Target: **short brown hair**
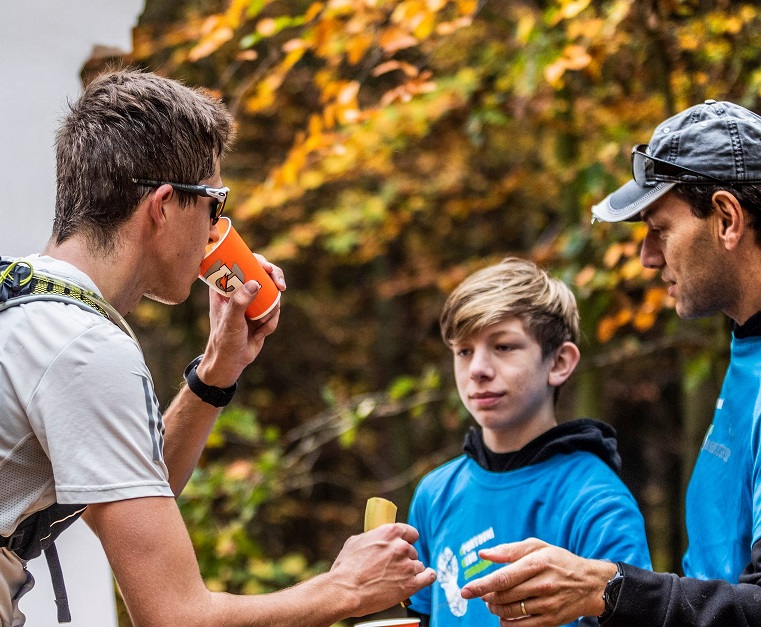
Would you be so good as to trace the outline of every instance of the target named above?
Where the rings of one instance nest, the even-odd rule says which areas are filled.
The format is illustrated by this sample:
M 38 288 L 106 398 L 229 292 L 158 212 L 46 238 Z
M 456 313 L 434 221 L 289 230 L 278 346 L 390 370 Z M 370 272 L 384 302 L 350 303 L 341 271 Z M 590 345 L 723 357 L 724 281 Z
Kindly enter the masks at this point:
M 72 105 L 56 136 L 57 197 L 53 233 L 58 244 L 84 228 L 99 247 L 110 248 L 117 228 L 128 220 L 148 190 L 133 183 L 134 177 L 193 184 L 213 175 L 216 163 L 231 146 L 235 133 L 233 119 L 224 104 L 205 90 L 187 87 L 176 81 L 152 73 L 129 69 L 105 73 L 94 79 Z M 185 206 L 196 200 L 190 194 L 178 193 L 180 204 Z
M 544 358 L 567 341 L 578 343 L 579 333 L 579 316 L 575 297 L 567 285 L 561 281 L 551 277 L 543 270 L 530 261 L 510 257 L 476 272 L 465 279 L 449 296 L 440 315 L 440 326 L 443 339 L 449 347 L 508 317 L 517 317 L 540 345 Z

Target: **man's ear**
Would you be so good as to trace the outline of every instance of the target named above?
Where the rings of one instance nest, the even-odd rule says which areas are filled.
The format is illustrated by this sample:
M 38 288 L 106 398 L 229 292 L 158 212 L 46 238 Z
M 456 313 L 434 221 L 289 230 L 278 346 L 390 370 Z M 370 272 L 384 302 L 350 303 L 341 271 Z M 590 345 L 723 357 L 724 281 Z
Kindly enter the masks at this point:
M 578 347 L 572 342 L 565 342 L 555 351 L 552 366 L 549 372 L 548 380 L 548 384 L 555 387 L 561 386 L 571 375 L 578 363 L 580 358 L 580 352 Z
M 166 210 L 165 206 L 172 198 L 174 194 L 174 190 L 171 185 L 165 184 L 157 188 L 151 193 L 143 199 L 142 203 L 146 203 L 147 214 L 152 222 L 158 224 L 162 224 L 166 219 Z
M 719 236 L 727 250 L 733 250 L 738 244 L 742 238 L 747 227 L 747 216 L 739 201 L 730 191 L 724 190 L 720 190 L 715 192 L 712 198 L 712 205 L 718 219 Z

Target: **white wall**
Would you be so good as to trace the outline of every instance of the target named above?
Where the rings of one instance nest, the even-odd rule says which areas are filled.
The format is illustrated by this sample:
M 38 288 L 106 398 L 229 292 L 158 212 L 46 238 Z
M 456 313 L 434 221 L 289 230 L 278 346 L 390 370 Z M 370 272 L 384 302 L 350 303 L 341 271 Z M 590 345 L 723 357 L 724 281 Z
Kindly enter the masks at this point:
M 55 194 L 53 133 L 66 110 L 66 98 L 75 99 L 81 89 L 80 70 L 97 45 L 128 52 L 132 46 L 132 28 L 143 9 L 143 0 L 0 0 L 0 187 L 3 191 L 0 227 L 0 254 L 13 256 L 36 252 L 43 247 L 51 232 Z M 116 625 L 112 578 L 100 544 L 84 523 L 78 522 L 62 536 L 57 545 L 69 595 L 73 627 L 110 627 Z M 22 599 L 21 606 L 31 627 L 53 627 L 58 626 L 50 579 L 44 557 L 29 564 L 37 582 L 34 590 Z

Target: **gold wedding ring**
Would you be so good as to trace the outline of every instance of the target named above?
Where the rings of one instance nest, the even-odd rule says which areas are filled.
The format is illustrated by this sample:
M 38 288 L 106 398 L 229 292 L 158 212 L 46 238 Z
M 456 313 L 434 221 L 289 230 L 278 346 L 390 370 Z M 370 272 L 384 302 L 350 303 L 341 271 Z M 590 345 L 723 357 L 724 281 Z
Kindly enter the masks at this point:
M 521 610 L 523 616 L 527 616 L 528 614 L 526 610 L 524 601 L 523 600 L 520 602 L 520 606 Z

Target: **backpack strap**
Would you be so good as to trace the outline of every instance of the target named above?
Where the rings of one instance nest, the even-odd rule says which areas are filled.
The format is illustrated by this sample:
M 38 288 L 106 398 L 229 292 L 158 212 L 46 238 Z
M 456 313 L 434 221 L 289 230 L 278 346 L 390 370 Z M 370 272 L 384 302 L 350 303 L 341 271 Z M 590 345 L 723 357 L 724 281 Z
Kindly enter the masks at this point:
M 128 335 L 142 351 L 138 340 L 128 323 L 117 310 L 97 293 L 70 282 L 34 269 L 29 261 L 22 259 L 12 261 L 7 258 L 0 258 L 0 312 L 12 306 L 39 300 L 56 301 L 74 305 L 86 311 L 98 314 L 108 319 Z
M 132 338 L 139 348 L 139 342 L 124 318 L 106 301 L 96 293 L 56 277 L 35 271 L 31 263 L 24 259 L 12 261 L 6 258 L 0 258 L 0 313 L 13 306 L 35 301 L 55 301 L 74 305 L 84 310 L 107 318 Z M 9 537 L 0 536 L 0 548 L 5 547 L 26 561 L 37 557 L 44 551 L 55 595 L 59 623 L 72 622 L 62 570 L 54 542 L 58 535 L 80 517 L 87 507 L 83 505 L 62 505 L 55 503 L 50 506 L 25 518 Z
M 14 552 L 20 558 L 26 561 L 37 557 L 44 551 L 51 577 L 51 581 L 55 596 L 59 623 L 72 622 L 62 570 L 54 542 L 57 537 L 86 511 L 86 505 L 62 505 L 55 503 L 48 507 L 25 518 L 9 536 L 0 536 L 0 546 Z

